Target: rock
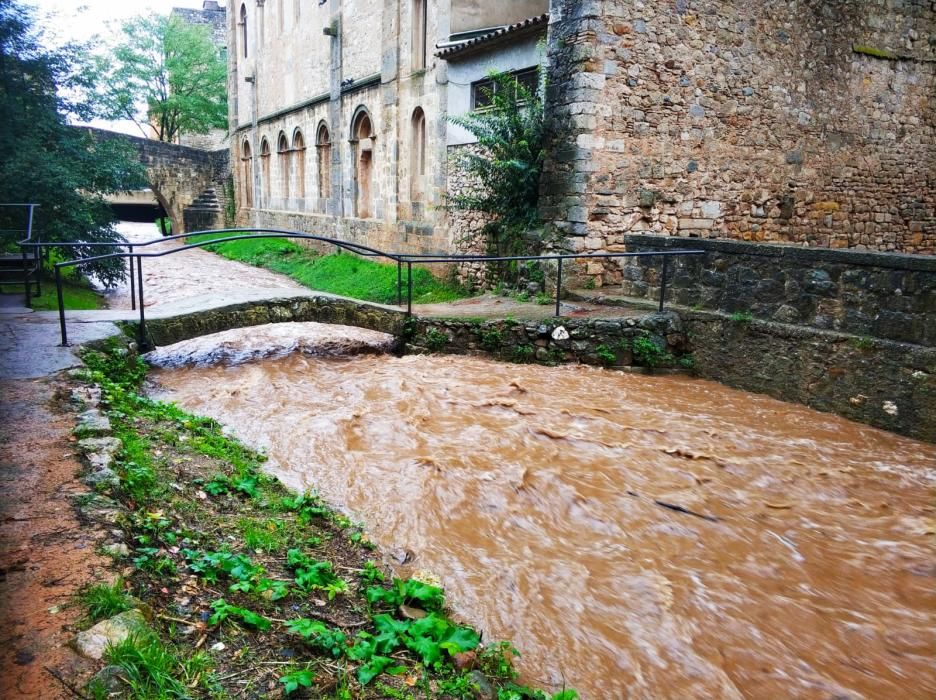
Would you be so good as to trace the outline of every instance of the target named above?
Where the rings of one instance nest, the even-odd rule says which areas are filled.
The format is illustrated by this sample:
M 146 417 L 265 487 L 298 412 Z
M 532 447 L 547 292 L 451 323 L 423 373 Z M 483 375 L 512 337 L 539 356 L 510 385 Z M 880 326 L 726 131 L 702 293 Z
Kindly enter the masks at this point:
M 103 656 L 107 646 L 122 642 L 134 633 L 146 629 L 145 619 L 139 610 L 130 610 L 98 623 L 88 630 L 79 633 L 76 640 L 77 650 L 83 655 L 99 661 Z
M 427 616 L 428 613 L 424 610 L 406 605 L 399 605 L 399 613 L 405 618 L 413 620 L 421 619 Z
M 125 674 L 124 668 L 117 666 L 111 665 L 103 668 L 89 681 L 86 687 L 89 697 L 100 697 L 100 691 L 104 691 L 105 697 L 117 696 L 120 697 L 125 688 L 123 681 Z
M 537 282 L 529 282 L 526 286 L 526 291 L 528 295 L 535 296 L 541 292 L 541 285 Z
M 80 513 L 86 520 L 116 524 L 126 512 L 125 508 L 111 499 L 97 494 L 82 494 L 73 498 Z
M 99 491 L 104 490 L 115 490 L 120 488 L 120 480 L 118 475 L 111 469 L 106 467 L 102 467 L 90 471 L 81 477 L 80 481 L 91 488 Z
M 109 420 L 99 409 L 89 409 L 78 416 L 78 421 L 76 427 L 76 432 L 80 434 L 93 435 L 101 435 L 111 433 L 111 425 Z
M 95 437 L 91 438 L 86 438 L 79 440 L 77 444 L 80 449 L 86 453 L 93 453 L 114 456 L 122 447 L 122 443 L 119 439 L 112 437 Z
M 102 547 L 102 552 L 109 556 L 116 558 L 127 557 L 131 554 L 129 548 L 125 543 L 111 543 Z
M 800 314 L 794 307 L 784 304 L 773 315 L 773 319 L 779 322 L 786 323 L 794 323 L 798 322 L 800 318 Z
M 565 340 L 569 339 L 569 333 L 564 326 L 557 326 L 553 331 L 551 335 L 553 339 L 558 341 Z
M 484 675 L 479 670 L 473 670 L 469 675 L 471 683 L 476 687 L 475 696 L 478 700 L 493 700 L 497 695 L 496 691 L 492 685 Z

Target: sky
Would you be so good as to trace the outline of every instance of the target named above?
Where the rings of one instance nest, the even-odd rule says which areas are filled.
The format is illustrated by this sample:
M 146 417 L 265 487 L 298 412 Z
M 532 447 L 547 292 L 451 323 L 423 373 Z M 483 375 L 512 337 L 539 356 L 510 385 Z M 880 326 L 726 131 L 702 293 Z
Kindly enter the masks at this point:
M 53 47 L 69 41 L 85 41 L 97 34 L 106 41 L 118 33 L 120 23 L 128 18 L 153 12 L 167 14 L 175 7 L 201 9 L 203 0 L 21 0 L 26 4 L 37 8 L 37 21 L 43 32 L 42 42 Z M 93 120 L 90 125 L 134 135 L 141 135 L 138 126 L 129 120 L 111 121 Z M 223 0 L 218 4 L 225 6 Z

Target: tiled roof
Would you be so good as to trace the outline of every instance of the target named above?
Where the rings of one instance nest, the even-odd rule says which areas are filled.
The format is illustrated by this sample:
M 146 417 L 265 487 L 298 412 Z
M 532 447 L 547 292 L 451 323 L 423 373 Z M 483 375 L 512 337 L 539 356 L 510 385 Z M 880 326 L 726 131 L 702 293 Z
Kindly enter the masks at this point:
M 447 60 L 482 50 L 491 44 L 498 43 L 502 40 L 510 39 L 544 29 L 548 23 L 549 17 L 548 12 L 513 24 L 501 27 L 480 35 L 443 48 L 436 52 L 436 56 Z

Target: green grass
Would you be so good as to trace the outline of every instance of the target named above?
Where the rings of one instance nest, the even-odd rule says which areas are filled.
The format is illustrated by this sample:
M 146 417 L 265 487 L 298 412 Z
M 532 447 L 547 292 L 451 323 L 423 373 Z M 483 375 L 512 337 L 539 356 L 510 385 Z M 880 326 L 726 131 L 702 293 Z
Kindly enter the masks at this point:
M 92 624 L 131 609 L 133 604 L 129 596 L 123 591 L 123 580 L 119 578 L 112 584 L 98 584 L 86 587 L 79 592 L 78 599 L 85 611 L 87 621 Z
M 63 301 L 67 310 L 93 310 L 102 307 L 102 298 L 98 293 L 86 286 L 63 283 Z M 39 311 L 58 310 L 58 304 L 55 284 L 49 280 L 43 280 L 42 287 L 42 295 L 32 299 L 32 309 Z
M 322 255 L 287 240 L 279 239 L 255 239 L 229 242 L 210 246 L 210 250 L 224 257 L 271 270 L 288 276 L 311 289 L 327 292 L 360 300 L 388 304 L 397 304 L 397 268 L 395 264 L 380 263 L 348 253 Z M 429 270 L 413 268 L 413 303 L 434 303 L 451 301 L 468 295 L 465 290 L 454 284 L 445 282 L 433 276 Z M 404 299 L 406 288 L 406 282 L 404 269 Z
M 129 687 L 132 697 L 141 700 L 179 698 L 191 697 L 190 684 L 204 684 L 211 666 L 210 658 L 203 652 L 180 656 L 151 633 L 144 632 L 130 637 L 115 645 L 109 646 L 105 654 L 108 663 L 121 668 L 121 674 Z M 100 692 L 91 687 L 92 698 Z

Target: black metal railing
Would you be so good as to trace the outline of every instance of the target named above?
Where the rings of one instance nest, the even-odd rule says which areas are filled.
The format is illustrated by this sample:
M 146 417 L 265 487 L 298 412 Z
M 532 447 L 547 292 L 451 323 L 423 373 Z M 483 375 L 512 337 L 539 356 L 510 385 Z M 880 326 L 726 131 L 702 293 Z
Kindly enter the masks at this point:
M 44 247 L 90 246 L 128 249 L 99 255 L 59 262 L 54 265 L 62 345 L 68 345 L 65 313 L 63 301 L 62 270 L 108 259 L 127 258 L 129 267 L 131 302 L 131 309 L 139 311 L 139 340 L 144 346 L 146 337 L 145 322 L 143 258 L 157 258 L 210 245 L 240 240 L 263 239 L 291 239 L 304 240 L 330 246 L 366 257 L 386 258 L 397 265 L 397 305 L 403 308 L 403 268 L 406 267 L 406 314 L 413 315 L 413 265 L 483 263 L 493 262 L 556 261 L 556 279 L 555 316 L 561 316 L 561 299 L 564 262 L 571 260 L 658 257 L 663 260 L 660 280 L 659 311 L 664 310 L 669 258 L 705 254 L 703 250 L 649 251 L 625 253 L 599 253 L 587 254 L 565 253 L 513 256 L 422 254 L 391 253 L 364 245 L 332 238 L 279 229 L 252 228 L 248 229 L 239 228 L 196 232 L 163 237 L 140 243 L 34 243 L 29 245 Z M 180 240 L 186 241 L 183 245 L 166 250 L 142 253 L 138 250 L 155 244 Z
M 30 245 L 41 241 L 38 232 L 34 230 L 34 211 L 40 205 L 32 203 L 0 203 L 0 208 L 24 208 L 25 229 L 3 229 L 0 233 L 5 234 L 14 234 L 15 243 L 20 246 L 20 256 L 18 261 L 21 265 L 22 279 L 6 283 L 17 286 L 22 283 L 24 290 L 25 303 L 27 307 L 31 306 L 32 290 L 33 282 L 36 287 L 36 296 L 41 296 L 42 248 L 32 248 L 32 255 L 30 255 Z M 25 238 L 19 238 L 25 233 Z

